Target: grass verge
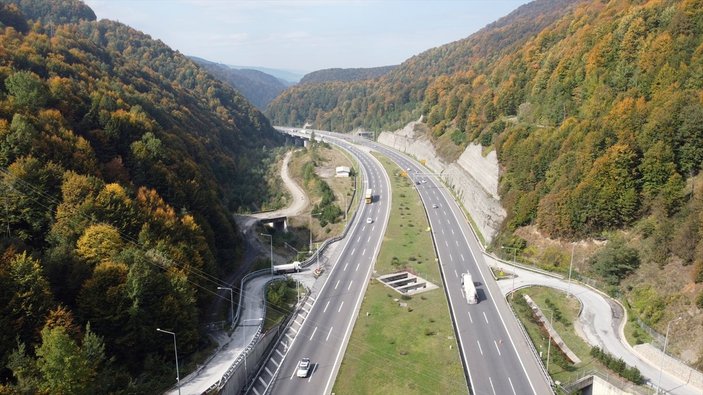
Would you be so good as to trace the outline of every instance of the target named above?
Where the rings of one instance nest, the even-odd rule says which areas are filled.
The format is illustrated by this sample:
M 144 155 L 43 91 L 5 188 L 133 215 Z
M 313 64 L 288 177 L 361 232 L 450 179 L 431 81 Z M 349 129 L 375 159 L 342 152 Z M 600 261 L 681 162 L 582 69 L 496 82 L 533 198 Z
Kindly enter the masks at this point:
M 341 394 L 358 394 L 373 393 L 394 394 L 465 393 L 467 386 L 458 352 L 445 295 L 441 288 L 410 297 L 401 295 L 375 280 L 371 280 L 368 288 L 336 381 L 333 392 Z M 393 194 L 390 219 L 375 269 L 376 275 L 398 271 L 403 269 L 411 271 L 442 287 L 442 283 L 424 209 L 412 184 L 408 178 L 401 175 L 401 170 L 385 158 L 379 158 L 390 176 Z
M 335 198 L 334 202 L 341 210 L 351 199 L 353 188 L 353 179 L 335 177 L 335 166 L 342 166 L 354 167 L 354 163 L 340 150 L 326 144 L 317 144 L 314 148 L 299 150 L 294 153 L 289 164 L 289 169 L 291 176 L 295 181 L 303 189 L 310 200 L 310 204 L 301 215 L 289 219 L 289 228 L 302 230 L 298 242 L 291 240 L 287 241 L 300 250 L 305 249 L 309 235 L 308 230 L 311 226 L 314 240 L 319 241 L 327 239 L 341 233 L 346 225 L 343 215 L 338 218 L 335 223 L 329 223 L 322 228 L 317 214 L 311 218 L 311 208 L 323 198 L 313 182 L 306 182 L 304 175 L 304 166 L 312 161 L 315 165 L 315 172 L 321 181 L 327 184 L 333 192 Z
M 652 336 L 643 329 L 640 326 L 636 321 L 636 314 L 629 308 L 627 303 L 621 303 L 627 310 L 627 314 L 628 320 L 625 325 L 624 332 L 626 339 L 630 345 L 636 345 L 646 343 L 651 343 L 653 340 Z
M 265 334 L 269 329 L 282 322 L 284 318 L 292 312 L 298 297 L 296 286 L 296 281 L 291 279 L 279 280 L 270 283 L 267 287 L 266 294 L 266 298 L 268 305 L 266 311 L 266 315 L 263 330 Z M 303 292 L 303 286 L 299 289 Z
M 595 371 L 602 373 L 602 377 L 618 377 L 615 373 L 608 369 L 600 362 L 590 355 L 591 346 L 577 335 L 574 326 L 580 310 L 580 303 L 574 298 L 568 298 L 565 293 L 547 287 L 530 287 L 516 291 L 513 299 L 508 299 L 518 318 L 522 323 L 535 346 L 542 356 L 542 361 L 546 366 L 547 356 L 548 334 L 533 318 L 532 312 L 527 305 L 518 301 L 523 299 L 524 294 L 528 294 L 548 318 L 553 317 L 552 321 L 553 326 L 565 343 L 582 361 L 578 364 L 571 364 L 561 353 L 556 345 L 552 342 L 550 353 L 549 373 L 554 380 L 566 384 Z M 624 384 L 624 379 L 616 379 L 619 383 Z

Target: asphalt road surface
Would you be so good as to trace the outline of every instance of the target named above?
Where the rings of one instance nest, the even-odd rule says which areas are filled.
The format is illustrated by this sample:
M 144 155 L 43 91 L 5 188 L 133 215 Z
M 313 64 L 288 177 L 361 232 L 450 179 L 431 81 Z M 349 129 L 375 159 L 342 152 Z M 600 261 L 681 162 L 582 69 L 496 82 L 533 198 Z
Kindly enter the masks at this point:
M 524 394 L 548 394 L 553 392 L 542 366 L 521 332 L 516 319 L 508 307 L 495 281 L 489 273 L 477 242 L 461 211 L 450 194 L 433 174 L 429 174 L 427 169 L 395 151 L 364 139 L 356 139 L 355 141 L 382 153 L 390 158 L 406 171 L 414 182 L 427 211 L 434 238 L 454 326 L 465 368 L 473 394 L 481 395 Z M 319 369 L 329 369 L 329 373 L 325 373 L 325 385 L 306 388 L 298 385 L 284 385 L 285 380 L 291 383 L 301 382 L 295 375 L 298 360 L 321 348 L 319 342 L 313 341 L 322 323 L 328 322 L 328 318 L 315 313 L 313 309 L 292 346 L 296 347 L 297 340 L 309 334 L 310 338 L 305 349 L 292 350 L 284 361 L 273 393 L 330 393 L 348 337 L 348 332 L 335 343 L 342 343 L 332 365 L 322 364 Z M 468 305 L 463 294 L 459 276 L 466 272 L 471 274 L 478 290 L 479 304 Z M 329 295 L 323 292 L 314 303 L 327 306 L 333 302 L 341 306 L 337 294 Z M 328 139 L 355 140 L 347 135 L 315 131 L 316 135 Z M 362 247 L 364 243 L 354 232 L 349 243 L 354 243 L 354 250 Z M 311 377 L 301 381 L 314 383 L 318 365 L 314 365 Z M 331 274 L 325 290 L 329 289 L 330 280 L 335 285 L 342 280 Z M 378 180 L 373 171 L 369 171 L 369 181 L 373 187 Z M 373 166 L 373 162 L 362 159 L 362 167 Z M 355 252 L 341 254 L 354 261 Z M 358 311 L 358 302 L 350 316 L 355 318 Z M 333 328 L 339 318 L 335 318 L 333 323 L 323 328 Z M 382 232 L 375 237 L 367 240 L 381 240 Z M 353 319 L 346 324 L 350 331 L 353 326 Z M 357 219 L 363 219 L 368 215 L 363 213 Z M 384 170 L 378 165 L 378 173 Z M 359 303 L 363 294 L 358 294 Z M 369 275 L 372 266 L 368 266 Z M 326 335 L 325 344 L 329 341 Z
M 257 383 L 248 393 L 261 393 L 263 384 L 258 384 L 274 378 L 270 392 L 276 394 L 326 394 L 331 392 L 342 359 L 385 232 L 390 206 L 389 181 L 381 165 L 367 153 L 345 143 L 340 143 L 360 159 L 360 168 L 366 181 L 357 191 L 362 198 L 367 187 L 373 189 L 373 204 L 362 203 L 348 234 L 338 249 L 339 253 L 332 263 L 329 274 L 319 292 L 311 295 L 306 306 L 307 314 L 302 324 L 295 329 L 285 348 L 286 354 L 275 352 L 272 356 L 275 361 L 266 361 L 266 378 L 254 379 Z M 304 357 L 310 358 L 312 364 L 308 378 L 296 378 L 297 362 Z M 273 369 L 277 370 L 275 374 L 267 374 Z M 369 217 L 372 223 L 366 222 Z
M 516 274 L 517 278 L 498 281 L 502 294 L 507 294 L 514 289 L 535 285 L 548 287 L 560 290 L 577 298 L 581 302 L 582 308 L 579 318 L 580 330 L 589 344 L 598 346 L 626 362 L 629 366 L 635 366 L 640 370 L 641 374 L 649 380 L 651 386 L 657 388 L 661 383 L 661 388 L 668 393 L 678 395 L 700 395 L 703 391 L 680 378 L 675 377 L 664 370 L 660 375 L 660 360 L 650 361 L 645 360 L 634 351 L 625 340 L 621 328 L 622 323 L 614 319 L 612 308 L 606 297 L 593 289 L 576 282 L 570 284 L 567 280 L 514 266 L 508 265 L 493 259 L 492 265 L 500 268 L 507 272 Z
M 467 369 L 473 394 L 501 395 L 506 394 L 548 394 L 552 391 L 537 359 L 518 328 L 516 322 L 486 265 L 477 242 L 462 213 L 452 197 L 434 175 L 428 174 L 427 170 L 404 156 L 377 144 L 372 144 L 375 148 L 392 158 L 397 164 L 406 170 L 414 181 L 426 208 L 433 235 L 463 361 Z M 460 281 L 461 273 L 470 273 L 477 289 L 479 304 L 472 305 L 467 303 Z
M 406 171 L 415 184 L 427 211 L 439 259 L 446 291 L 463 362 L 466 369 L 473 394 L 481 395 L 526 394 L 548 394 L 553 392 L 540 362 L 520 330 L 516 319 L 510 310 L 487 266 L 477 242 L 460 209 L 451 195 L 438 180 L 436 175 L 429 173 L 427 169 L 399 153 L 384 146 L 364 140 L 358 140 L 363 144 L 377 150 L 390 158 Z M 460 281 L 461 273 L 470 273 L 477 288 L 480 303 L 473 305 L 467 304 Z M 336 134 L 331 134 L 343 138 L 349 137 Z

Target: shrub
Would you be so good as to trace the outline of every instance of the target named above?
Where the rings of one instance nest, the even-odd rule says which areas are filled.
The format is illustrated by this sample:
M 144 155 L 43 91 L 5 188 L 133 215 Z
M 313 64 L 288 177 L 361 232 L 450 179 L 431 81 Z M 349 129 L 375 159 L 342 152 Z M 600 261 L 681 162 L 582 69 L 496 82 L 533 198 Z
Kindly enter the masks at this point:
M 640 266 L 640 259 L 637 250 L 626 245 L 622 238 L 616 238 L 607 244 L 604 248 L 591 258 L 589 262 L 595 271 L 600 275 L 611 285 L 618 285 L 622 280 Z
M 638 385 L 643 384 L 643 378 L 638 368 L 628 366 L 621 358 L 616 358 L 610 354 L 596 346 L 590 350 L 590 355 L 602 362 L 602 363 L 622 377 Z

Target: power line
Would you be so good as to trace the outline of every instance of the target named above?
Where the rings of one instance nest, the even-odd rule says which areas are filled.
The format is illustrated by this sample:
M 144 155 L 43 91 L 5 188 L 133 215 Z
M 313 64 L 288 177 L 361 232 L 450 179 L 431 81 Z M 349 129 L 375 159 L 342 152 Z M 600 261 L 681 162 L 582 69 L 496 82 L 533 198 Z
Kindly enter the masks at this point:
M 188 274 L 192 274 L 207 283 L 213 284 L 212 288 L 203 286 L 191 280 L 190 276 L 186 275 L 186 281 L 195 287 L 213 296 L 226 301 L 228 298 L 213 290 L 220 286 L 225 285 L 233 289 L 233 295 L 241 296 L 243 300 L 253 300 L 239 287 L 221 280 L 215 276 L 203 271 L 196 267 L 192 266 L 185 267 L 185 264 L 179 264 L 166 256 L 160 251 L 153 249 L 146 250 L 139 242 L 128 234 L 116 227 L 116 230 L 126 243 L 131 245 L 144 252 L 148 259 L 146 261 L 159 268 L 167 271 L 173 267 L 177 268 L 188 269 Z M 12 186 L 9 187 L 20 194 L 33 200 L 40 206 L 44 208 L 49 212 L 53 211 L 54 207 L 47 205 L 45 201 L 53 203 L 57 208 L 62 202 L 53 196 L 45 193 L 39 188 L 10 172 L 5 167 L 0 167 L 0 173 L 10 177 L 15 182 L 26 188 L 38 196 L 33 196 L 18 189 Z M 96 222 L 95 218 L 77 211 L 78 207 L 70 207 L 69 213 L 77 215 L 92 224 Z M 286 314 L 286 310 L 271 308 L 275 311 Z M 6 205 L 10 197 L 6 195 Z M 9 217 L 8 219 L 8 230 L 9 228 Z
M 175 268 L 188 269 L 188 274 L 192 274 L 206 282 L 214 285 L 212 289 L 201 285 L 191 280 L 190 276 L 186 275 L 186 281 L 195 287 L 223 300 L 229 299 L 212 290 L 217 286 L 228 285 L 238 294 L 243 293 L 241 297 L 246 300 L 253 300 L 252 296 L 247 296 L 240 287 L 233 287 L 220 279 L 196 267 L 178 263 L 167 257 L 160 251 L 153 249 L 146 250 L 137 240 L 125 232 L 116 227 L 118 233 L 126 243 L 135 247 L 144 252 L 148 262 L 166 271 Z M 41 189 L 11 173 L 5 167 L 0 167 L 0 173 L 11 178 L 15 182 L 31 191 L 35 197 L 12 186 L 9 187 L 20 194 L 33 200 L 40 206 L 51 212 L 62 203 L 56 197 L 44 193 Z M 351 339 L 347 346 L 370 353 L 390 363 L 405 365 L 402 369 L 409 371 L 418 376 L 422 376 L 440 382 L 437 378 L 430 374 L 420 372 L 407 366 L 411 363 L 402 359 L 393 354 L 380 352 Z M 78 207 L 70 207 L 69 213 L 79 216 L 92 224 L 97 222 L 95 218 L 77 211 Z M 294 310 L 282 308 L 269 304 L 267 308 L 285 314 L 290 314 Z M 9 195 L 5 195 L 6 212 L 8 209 Z M 54 207 L 45 202 L 54 203 Z M 338 335 L 332 337 L 341 340 Z M 463 389 L 464 383 L 458 383 Z M 431 392 L 432 388 L 424 388 Z M 9 217 L 7 222 L 9 230 Z M 316 340 L 319 344 L 322 341 Z

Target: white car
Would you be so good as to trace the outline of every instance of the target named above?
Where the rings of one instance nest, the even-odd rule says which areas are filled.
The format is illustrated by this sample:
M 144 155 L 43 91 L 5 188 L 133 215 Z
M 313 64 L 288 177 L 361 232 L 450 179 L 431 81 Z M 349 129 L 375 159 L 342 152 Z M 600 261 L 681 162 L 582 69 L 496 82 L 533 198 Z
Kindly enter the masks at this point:
M 369 218 L 366 219 L 366 223 L 369 224 L 373 223 L 373 219 L 369 217 Z
M 308 376 L 309 371 L 311 363 L 309 358 L 303 358 L 299 361 L 296 376 L 300 378 L 304 378 Z
M 437 208 L 440 207 L 436 204 L 433 204 L 432 206 L 433 208 Z

